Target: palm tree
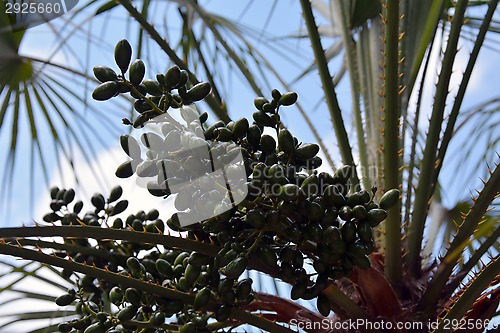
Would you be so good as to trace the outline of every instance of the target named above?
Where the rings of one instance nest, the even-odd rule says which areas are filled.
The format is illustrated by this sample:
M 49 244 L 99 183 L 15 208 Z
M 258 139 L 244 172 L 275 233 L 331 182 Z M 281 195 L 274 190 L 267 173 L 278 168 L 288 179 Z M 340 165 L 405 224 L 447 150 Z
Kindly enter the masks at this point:
M 277 286 L 274 295 L 263 294 L 255 285 L 256 300 L 246 307 L 233 309 L 228 326 L 244 323 L 272 332 L 288 332 L 288 328 L 278 324 L 290 322 L 298 311 L 313 322 L 319 322 L 333 310 L 332 322 L 362 318 L 382 318 L 394 321 L 438 322 L 437 327 L 420 329 L 435 332 L 453 331 L 447 326 L 454 320 L 460 323 L 478 323 L 496 316 L 500 298 L 498 292 L 498 196 L 500 185 L 500 171 L 496 163 L 495 148 L 498 138 L 494 131 L 498 124 L 496 98 L 468 111 L 463 111 L 463 101 L 481 49 L 487 44 L 486 33 L 497 31 L 498 22 L 493 18 L 499 1 L 354 1 L 332 0 L 328 2 L 301 0 L 302 14 L 314 55 L 313 69 L 302 73 L 309 76 L 318 71 L 343 165 L 358 165 L 358 172 L 351 177 L 352 193 L 362 189 L 370 191 L 372 187 L 401 190 L 402 200 L 387 211 L 387 218 L 376 231 L 376 251 L 371 256 L 371 269 L 356 268 L 352 277 L 329 281 L 327 286 L 317 298 L 320 315 L 288 299 Z M 148 21 L 148 10 L 154 2 L 146 1 L 140 11 L 126 0 L 116 6 L 111 3 L 101 6 L 97 13 L 124 8 L 141 27 L 137 50 L 141 50 L 145 31 L 174 64 L 188 71 L 191 85 L 195 85 L 199 79 L 188 69 L 198 67 L 210 83 L 214 93 L 205 100 L 215 115 L 226 122 L 230 120 L 224 101 L 217 69 L 206 59 L 224 56 L 234 65 L 257 96 L 264 96 L 251 68 L 227 41 L 221 32 L 238 37 L 253 61 L 260 62 L 288 90 L 292 90 L 266 58 L 257 52 L 238 25 L 211 14 L 195 1 L 180 1 L 179 6 L 184 26 L 180 53 L 163 39 L 157 26 Z M 167 235 L 152 234 L 105 228 L 55 226 L 40 228 L 3 228 L 2 234 L 7 243 L 0 244 L 0 252 L 81 273 L 150 294 L 193 303 L 193 294 L 177 292 L 168 293 L 135 277 L 127 280 L 118 274 L 29 250 L 31 246 L 80 253 L 76 245 L 37 241 L 29 237 L 85 237 L 97 240 L 100 247 L 109 239 L 161 244 L 214 257 L 219 249 L 204 243 Z M 477 125 L 487 143 L 478 165 L 489 164 L 482 188 L 468 201 L 466 193 L 460 193 L 455 207 L 446 210 L 440 202 L 441 193 L 446 189 L 441 171 L 449 157 L 450 144 L 458 140 L 466 125 L 478 119 L 487 119 Z M 350 113 L 341 108 L 328 62 L 334 55 L 342 55 L 341 65 L 348 75 L 352 104 Z M 459 43 L 472 39 L 472 49 L 455 94 L 450 97 L 450 85 Z M 439 70 L 429 122 L 421 121 L 425 86 L 432 75 L 431 62 L 439 62 Z M 270 276 L 294 285 L 294 280 L 266 264 L 264 256 L 256 256 L 248 267 L 259 272 L 258 278 L 268 282 Z M 298 108 L 320 145 L 325 148 L 313 120 L 299 103 Z M 332 29 L 320 29 L 313 14 L 313 8 L 329 21 Z M 34 299 L 47 299 L 46 295 L 19 290 L 13 283 L 9 288 Z M 14 110 L 19 109 L 19 94 L 13 89 L 23 80 L 7 85 L 14 96 Z M 218 46 L 212 54 L 200 43 L 214 41 Z M 203 22 L 204 32 L 196 36 L 194 24 L 197 20 Z M 334 37 L 335 44 L 324 52 L 325 37 Z M 18 315 L 19 320 L 49 316 L 41 311 L 39 315 Z M 352 133 L 347 130 L 346 118 L 353 119 L 355 127 Z M 324 149 L 329 165 L 334 166 L 335 158 Z M 254 316 L 258 310 L 273 312 L 268 315 Z M 467 327 L 471 331 L 482 332 L 484 327 Z M 376 192 L 374 200 L 379 201 L 383 193 Z M 16 268 L 28 276 L 27 267 Z M 54 315 L 66 316 L 75 314 L 61 312 Z M 102 310 L 110 312 L 109 301 Z M 320 36 L 326 31 L 334 32 L 329 36 Z M 208 30 L 211 39 L 202 38 Z M 437 58 L 433 56 L 435 47 L 439 50 Z M 378 173 L 368 173 L 375 166 Z M 14 238 L 22 246 L 16 248 Z M 470 150 L 479 149 L 472 144 Z

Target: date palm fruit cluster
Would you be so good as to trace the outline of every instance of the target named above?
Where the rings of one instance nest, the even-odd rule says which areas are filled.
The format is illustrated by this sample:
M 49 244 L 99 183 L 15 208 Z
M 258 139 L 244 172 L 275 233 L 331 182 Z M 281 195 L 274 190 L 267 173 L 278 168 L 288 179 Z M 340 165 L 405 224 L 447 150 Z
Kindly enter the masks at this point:
M 142 127 L 144 123 L 166 112 L 170 107 L 175 108 L 201 100 L 209 94 L 211 88 L 209 83 L 203 82 L 195 85 L 188 90 L 186 87 L 189 79 L 189 75 L 187 71 L 175 66 L 171 68 L 164 74 L 157 74 L 156 80 L 144 79 L 145 73 L 145 66 L 143 61 L 139 59 L 134 60 L 131 64 L 132 49 L 128 41 L 122 40 L 115 46 L 115 61 L 120 70 L 120 75 L 110 68 L 105 66 L 96 66 L 93 70 L 95 76 L 101 83 L 93 92 L 92 97 L 96 100 L 103 101 L 108 100 L 123 93 L 129 93 L 135 99 L 134 108 L 140 115 L 131 123 L 129 119 L 124 119 L 124 123 L 132 125 L 136 128 Z M 172 90 L 178 90 L 175 95 Z M 128 71 L 128 80 L 125 78 Z
M 73 239 L 64 241 L 84 247 L 102 249 L 106 255 L 96 255 L 91 251 L 76 251 L 64 254 L 119 274 L 160 285 L 192 296 L 192 303 L 161 297 L 87 276 L 78 276 L 78 289 L 62 296 L 55 302 L 62 306 L 76 301 L 80 319 L 61 324 L 60 331 L 109 332 L 209 332 L 208 327 L 218 322 L 231 322 L 232 308 L 246 308 L 255 298 L 251 279 L 241 277 L 246 270 L 255 269 L 292 284 L 291 299 L 317 299 L 318 310 L 326 317 L 330 311 L 329 302 L 323 291 L 334 280 L 350 276 L 356 266 L 362 269 L 370 268 L 369 254 L 375 251 L 373 229 L 387 217 L 386 210 L 398 202 L 399 190 L 391 190 L 385 193 L 377 204 L 374 199 L 376 189 L 354 191 L 350 183 L 353 166 L 343 166 L 333 174 L 314 171 L 322 164 L 317 144 L 302 143 L 281 123 L 279 113 L 281 107 L 295 104 L 298 96 L 292 92 L 283 94 L 274 89 L 271 100 L 261 97 L 256 99 L 252 124 L 245 118 L 225 124 L 219 121 L 207 126 L 207 113 L 198 115 L 195 109 L 185 106 L 205 97 L 210 91 L 210 85 L 202 82 L 187 90 L 188 74 L 173 66 L 165 75 L 159 74 L 156 81 L 144 80 L 144 65 L 137 65 L 137 60 L 130 65 L 131 49 L 126 41 L 120 41 L 116 48 L 115 59 L 123 75 L 115 75 L 112 69 L 100 66 L 94 70 L 97 78 L 103 82 L 93 93 L 95 99 L 106 100 L 120 93 L 130 92 L 136 100 L 134 106 L 140 115 L 133 121 L 124 121 L 137 128 L 147 125 L 147 121 L 161 115 L 168 115 L 167 108 L 179 108 L 186 125 L 182 125 L 170 117 L 164 118 L 160 131 L 143 133 L 139 141 L 128 135 L 121 138 L 122 148 L 131 159 L 118 167 L 116 175 L 121 178 L 133 176 L 151 179 L 147 187 L 152 195 L 166 197 L 176 193 L 175 206 L 180 211 L 165 222 L 170 229 L 185 233 L 187 239 L 216 249 L 211 255 L 202 251 L 183 251 L 177 248 L 160 248 L 145 244 L 111 240 L 92 245 L 86 240 Z M 124 211 L 126 204 L 119 200 L 121 189 L 115 188 L 107 200 L 101 195 L 94 195 L 91 201 L 95 210 L 78 217 L 83 205 L 78 201 L 71 210 L 67 207 L 74 197 L 74 191 L 53 189 L 51 211 L 44 219 L 51 223 L 132 229 L 138 232 L 164 233 L 164 225 L 156 210 L 129 215 L 124 221 L 118 218 L 111 223 L 108 218 Z M 189 169 L 193 164 L 206 162 L 197 155 L 180 153 L 186 149 L 203 147 L 224 170 L 226 178 L 237 171 L 231 169 L 236 149 L 241 154 L 244 173 L 245 195 L 231 207 L 223 206 L 225 199 L 242 195 L 225 187 L 226 195 L 214 194 L 213 183 L 208 191 L 192 185 L 195 177 L 204 178 L 198 172 L 206 168 Z M 182 216 L 193 211 L 211 216 L 194 224 L 181 225 Z M 175 164 L 175 176 L 171 177 L 164 168 Z M 110 300 L 117 308 L 112 310 L 105 303 Z M 268 127 L 276 136 L 263 133 Z M 129 70 L 129 80 L 123 76 Z M 196 202 L 206 203 L 197 207 Z M 176 88 L 179 94 L 171 94 Z M 72 272 L 63 272 L 69 277 Z M 183 186 L 190 186 L 189 192 Z

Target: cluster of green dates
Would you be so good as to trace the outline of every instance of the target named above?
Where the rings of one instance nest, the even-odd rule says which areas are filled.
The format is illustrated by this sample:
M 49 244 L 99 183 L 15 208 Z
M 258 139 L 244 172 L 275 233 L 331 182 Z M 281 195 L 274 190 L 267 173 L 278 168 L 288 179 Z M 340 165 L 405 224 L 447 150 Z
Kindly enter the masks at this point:
M 132 49 L 128 41 L 122 40 L 115 46 L 115 61 L 120 70 L 120 74 L 118 74 L 111 68 L 104 66 L 100 66 L 94 67 L 93 71 L 95 76 L 101 83 L 93 92 L 92 97 L 96 100 L 105 101 L 124 93 L 128 93 L 135 99 L 134 108 L 140 115 L 132 122 L 127 119 L 122 120 L 127 124 L 133 125 L 135 128 L 139 128 L 146 122 L 166 112 L 170 107 L 176 108 L 204 99 L 210 92 L 211 88 L 209 83 L 203 82 L 195 85 L 188 90 L 186 87 L 189 79 L 189 75 L 187 71 L 175 66 L 171 68 L 164 74 L 158 74 L 155 80 L 144 80 L 145 72 L 145 65 L 143 61 L 138 58 L 131 63 Z M 128 71 L 128 81 L 125 75 Z M 176 95 L 171 91 L 177 90 Z
M 195 252 L 190 253 L 177 250 L 168 250 L 163 252 L 153 251 L 144 256 L 140 260 L 133 256 L 129 257 L 116 273 L 157 284 L 167 288 L 187 292 L 195 296 L 192 304 L 186 304 L 180 300 L 154 296 L 133 288 L 126 288 L 101 280 L 97 280 L 87 275 L 83 276 L 78 283 L 78 292 L 72 289 L 55 299 L 58 306 L 66 306 L 76 302 L 76 312 L 82 317 L 59 325 L 59 332 L 82 332 L 89 333 L 106 332 L 110 333 L 123 332 L 180 332 L 184 333 L 197 332 L 210 332 L 207 326 L 210 320 L 221 322 L 228 321 L 232 307 L 240 307 L 250 304 L 254 298 L 252 291 L 252 280 L 248 278 L 238 280 L 228 277 L 222 278 L 214 263 L 214 258 Z M 105 312 L 104 305 L 106 300 L 115 305 L 119 310 Z
M 61 189 L 54 187 L 50 189 L 51 200 L 50 204 L 51 212 L 44 215 L 43 220 L 51 224 L 59 224 L 63 226 L 86 226 L 119 229 L 131 229 L 135 231 L 163 234 L 165 229 L 165 222 L 159 218 L 159 211 L 155 209 L 145 212 L 141 210 L 135 214 L 130 214 L 124 220 L 116 216 L 124 212 L 128 206 L 128 200 L 120 200 L 124 191 L 121 186 L 117 186 L 112 189 L 107 197 L 99 193 L 94 194 L 90 199 L 92 210 L 83 212 L 84 203 L 80 200 L 75 201 L 75 191 L 71 189 Z M 69 246 L 66 251 L 55 252 L 60 257 L 69 257 L 76 262 L 94 265 L 99 268 L 106 268 L 114 272 L 118 271 L 118 266 L 123 264 L 129 256 L 138 256 L 140 251 L 152 249 L 152 245 L 135 242 L 123 241 L 119 243 L 111 240 L 99 241 L 95 244 L 91 244 L 87 238 L 65 238 L 63 242 Z M 71 250 L 71 245 L 86 248 L 92 251 Z M 63 269 L 63 276 L 68 278 L 74 273 Z M 106 258 L 99 257 L 98 253 L 106 253 Z M 98 299 L 101 295 L 93 295 Z M 88 254 L 91 252 L 96 254 Z
M 295 92 L 281 93 L 274 88 L 271 99 L 256 98 L 252 124 L 245 118 L 226 123 L 219 121 L 207 126 L 208 114 L 200 114 L 188 105 L 206 97 L 211 89 L 209 83 L 199 83 L 189 88 L 188 73 L 174 66 L 154 80 L 144 80 L 144 64 L 139 59 L 131 63 L 131 48 L 127 41 L 120 41 L 115 50 L 115 59 L 122 75 L 106 67 L 96 67 L 93 72 L 102 83 L 92 94 L 96 100 L 107 100 L 120 93 L 130 93 L 136 100 L 134 107 L 139 114 L 134 121 L 124 120 L 125 124 L 141 128 L 154 118 L 169 114 L 168 108 L 178 108 L 186 126 L 168 117 L 158 132 L 144 132 L 139 141 L 126 134 L 120 138 L 121 146 L 130 159 L 118 167 L 116 174 L 119 178 L 137 177 L 151 179 L 146 186 L 151 195 L 167 198 L 175 193 L 174 205 L 178 211 L 164 223 L 156 210 L 131 214 L 124 220 L 116 217 L 112 223 L 109 218 L 126 210 L 127 202 L 119 199 L 123 191 L 118 187 L 113 189 L 107 199 L 98 193 L 90 199 L 95 209 L 79 217 L 83 204 L 79 201 L 69 208 L 74 198 L 74 190 L 52 189 L 51 211 L 43 219 L 51 223 L 132 229 L 139 232 L 164 233 L 165 224 L 173 231 L 185 233 L 185 238 L 214 246 L 219 252 L 213 256 L 171 248 L 160 249 L 152 245 L 123 241 L 100 241 L 92 245 L 85 239 L 65 239 L 70 244 L 96 248 L 107 255 L 96 255 L 71 252 L 58 254 L 120 274 L 187 293 L 195 298 L 192 304 L 160 297 L 86 276 L 78 276 L 78 291 L 72 291 L 55 301 L 62 306 L 75 302 L 81 318 L 60 325 L 60 332 L 179 332 L 184 333 L 207 332 L 214 323 L 231 323 L 232 308 L 245 308 L 256 298 L 251 279 L 243 277 L 246 270 L 255 269 L 292 284 L 291 298 L 309 300 L 316 298 L 318 310 L 326 317 L 330 312 L 329 302 L 323 292 L 333 280 L 351 276 L 355 267 L 367 270 L 370 266 L 369 255 L 375 250 L 374 229 L 388 216 L 386 211 L 399 201 L 399 190 L 388 190 L 377 203 L 375 199 L 376 187 L 368 191 L 353 188 L 351 181 L 355 166 L 342 166 L 333 174 L 315 171 L 322 164 L 317 144 L 301 142 L 282 124 L 279 113 L 282 107 L 293 105 L 298 97 Z M 243 194 L 223 186 L 226 196 L 211 191 L 212 199 L 207 199 L 208 194 L 195 188 L 185 192 L 182 184 L 192 184 L 195 178 L 202 178 L 208 162 L 194 158 L 191 152 L 200 147 L 209 152 L 213 165 L 226 166 L 225 178 L 231 178 L 232 167 L 244 170 L 242 181 L 247 191 Z M 189 225 L 181 223 L 183 215 L 193 211 L 207 217 Z M 237 153 L 242 155 L 242 165 L 230 165 Z M 234 204 L 231 208 L 220 204 L 229 198 Z M 114 312 L 106 305 L 109 301 L 117 307 Z M 72 272 L 62 271 L 66 278 L 72 276 Z M 171 165 L 174 176 L 165 171 Z M 202 164 L 193 170 L 193 165 Z

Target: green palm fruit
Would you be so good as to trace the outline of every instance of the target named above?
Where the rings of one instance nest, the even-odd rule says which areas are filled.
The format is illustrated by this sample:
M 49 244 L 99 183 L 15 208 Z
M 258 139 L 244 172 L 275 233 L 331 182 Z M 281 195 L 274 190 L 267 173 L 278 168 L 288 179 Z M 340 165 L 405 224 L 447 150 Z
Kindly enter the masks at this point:
M 165 222 L 164 224 L 163 220 L 157 219 L 154 223 L 157 233 L 159 230 L 160 234 L 163 234 L 165 230 Z
M 370 201 L 371 197 L 369 193 L 365 190 L 362 190 L 358 192 L 359 196 L 360 196 L 361 204 L 366 204 Z
M 308 202 L 308 203 L 306 207 L 307 215 L 310 219 L 311 221 L 316 222 L 320 221 L 323 218 L 324 214 L 324 209 L 318 203 L 314 202 Z
M 165 75 L 165 84 L 168 88 L 172 88 L 176 87 L 179 83 L 181 78 L 181 71 L 179 67 L 178 66 L 174 66 L 169 69 L 168 70 Z
M 148 93 L 153 96 L 161 96 L 162 94 L 162 92 L 159 84 L 156 80 L 152 80 L 148 79 L 149 80 L 144 80 L 143 83 L 146 89 L 147 93 Z
M 128 41 L 124 39 L 118 42 L 115 48 L 115 61 L 118 66 L 123 74 L 127 72 L 130 62 L 132 53 L 132 49 L 131 46 Z
M 351 207 L 347 206 L 343 206 L 339 211 L 339 216 L 342 220 L 347 221 L 352 217 L 352 211 Z
M 189 263 L 186 267 L 185 272 L 185 277 L 187 282 L 190 286 L 194 285 L 194 284 L 198 278 L 201 272 L 201 267 L 190 264 Z
M 161 327 L 165 322 L 166 317 L 164 313 L 162 312 L 156 312 L 152 317 L 152 322 L 155 327 Z
M 229 319 L 231 314 L 232 307 L 228 305 L 222 305 L 216 310 L 216 314 L 215 317 L 217 321 L 222 322 L 223 322 Z
M 84 333 L 105 333 L 106 331 L 106 330 L 103 324 L 99 322 L 97 322 L 89 326 L 85 329 Z
M 339 228 L 338 228 L 334 226 L 330 226 L 324 230 L 323 237 L 323 242 L 327 244 L 332 245 L 336 243 L 337 242 L 341 241 L 341 234 Z
M 56 298 L 55 303 L 59 306 L 66 306 L 71 304 L 76 298 L 75 294 L 73 293 L 66 293 L 68 294 L 64 294 Z
M 68 189 L 64 194 L 62 199 L 66 205 L 67 205 L 73 201 L 75 197 L 75 191 L 72 189 Z
M 325 212 L 325 214 L 321 221 L 322 226 L 325 228 L 329 227 L 330 226 L 339 226 L 339 223 L 337 219 L 338 215 L 338 214 L 337 210 L 333 209 L 327 209 Z
M 366 208 L 362 205 L 357 205 L 353 207 L 352 212 L 352 216 L 357 219 L 360 220 L 364 219 L 366 217 L 367 213 L 367 212 Z
M 198 118 L 200 123 L 200 124 L 204 124 L 208 119 L 208 113 L 204 112 L 200 114 Z
M 152 110 L 153 108 L 146 100 L 142 99 L 139 99 L 134 102 L 134 108 L 137 112 L 142 113 Z
M 357 205 L 361 205 L 362 203 L 362 198 L 360 193 L 358 192 L 354 192 L 356 193 L 353 193 L 347 197 L 346 196 L 347 202 L 346 200 L 346 205 L 352 208 L 353 207 Z
M 205 133 L 204 133 L 207 140 L 210 140 L 215 139 L 216 135 L 215 134 L 215 130 L 218 128 L 225 127 L 224 122 L 220 121 L 217 121 L 206 129 Z
M 225 262 L 229 263 L 231 261 L 237 257 L 238 257 L 238 252 L 232 249 L 229 249 L 224 255 Z
M 74 204 L 73 211 L 74 214 L 79 214 L 83 208 L 83 202 L 79 200 L 80 201 L 78 201 Z
M 62 333 L 67 333 L 71 331 L 73 327 L 70 324 L 66 323 L 60 323 L 58 326 L 58 331 Z
M 159 211 L 156 209 L 151 209 L 146 215 L 146 220 L 153 221 L 157 219 L 158 219 L 159 215 Z
M 125 297 L 128 302 L 135 306 L 139 307 L 141 304 L 141 294 L 137 289 L 133 288 L 127 288 L 125 291 Z
M 262 111 L 258 111 L 253 113 L 253 118 L 258 125 L 270 127 L 274 127 L 276 123 L 275 122 L 269 115 Z
M 260 140 L 262 133 L 259 127 L 255 125 L 251 125 L 248 129 L 247 134 L 247 140 L 250 145 L 255 149 L 259 147 L 260 141 Z
M 117 80 L 117 75 L 111 68 L 104 66 L 97 66 L 93 68 L 93 70 L 94 76 L 102 83 L 110 81 L 114 81 Z
M 185 270 L 184 266 L 181 264 L 177 264 L 179 265 L 175 265 L 173 269 L 173 276 L 176 278 L 180 278 L 183 274 Z
M 245 216 L 245 221 L 254 227 L 254 228 L 259 229 L 263 228 L 265 225 L 265 218 L 264 214 L 261 210 L 255 209 L 251 209 L 253 210 L 249 210 Z
M 358 236 L 363 242 L 367 243 L 371 241 L 373 236 L 373 232 L 372 228 L 368 222 L 363 221 L 358 224 L 357 228 L 357 232 Z
M 321 172 L 318 174 L 318 178 L 319 178 L 321 183 L 324 184 L 325 189 L 326 187 L 326 186 L 335 184 L 334 179 L 332 175 L 326 172 Z
M 375 227 L 381 223 L 379 222 L 381 222 L 387 218 L 387 212 L 383 209 L 373 209 L 369 211 L 368 211 L 367 215 L 365 219 L 372 227 Z
M 273 100 L 279 101 L 279 99 L 280 99 L 282 95 L 278 89 L 274 89 L 271 91 L 271 95 L 273 98 Z
M 117 95 L 119 91 L 119 88 L 117 83 L 113 81 L 111 81 L 103 83 L 96 87 L 92 94 L 93 99 L 97 100 L 98 101 L 105 101 Z
M 262 107 L 262 111 L 269 113 L 274 113 L 276 109 L 276 103 L 271 102 L 269 103 L 265 103 Z M 271 117 L 272 119 L 272 116 Z
M 128 83 L 127 83 L 123 81 L 118 81 L 119 94 L 120 93 L 131 93 L 132 95 L 131 88 Z
M 205 287 L 200 290 L 195 297 L 194 302 L 194 307 L 195 309 L 199 309 L 207 305 L 210 299 L 211 292 L 209 288 Z
M 348 165 L 341 166 L 343 167 L 338 168 L 333 177 L 335 182 L 335 183 L 342 184 L 346 184 L 347 180 L 352 176 L 353 171 L 353 167 Z
M 121 200 L 112 208 L 109 214 L 109 216 L 114 216 L 119 214 L 126 210 L 128 206 L 128 201 L 126 200 Z
M 303 195 L 309 198 L 311 198 L 319 194 L 319 185 L 318 178 L 316 174 L 313 174 L 309 176 L 302 182 L 301 187 L 301 191 Z
M 122 303 L 124 295 L 123 292 L 120 287 L 116 286 L 112 288 L 109 293 L 109 298 L 112 303 L 116 305 L 120 305 Z
M 121 321 L 128 321 L 132 319 L 136 314 L 138 309 L 136 306 L 132 305 L 128 305 L 122 309 L 117 313 L 117 318 Z
M 176 288 L 181 291 L 186 292 L 191 288 L 191 286 L 188 282 L 186 278 L 183 276 L 181 277 L 180 277 L 176 284 Z
M 185 86 L 189 79 L 189 75 L 187 71 L 183 69 L 180 72 L 180 77 L 179 81 L 175 87 L 173 87 L 178 89 L 181 88 Z
M 144 97 L 147 93 L 147 90 L 144 84 L 140 83 L 135 87 L 136 89 L 135 91 L 131 91 L 130 94 L 134 99 L 140 99 Z
M 209 273 L 205 271 L 201 271 L 200 275 L 197 280 L 195 285 L 199 287 L 203 287 L 208 285 L 210 282 L 211 277 Z
M 400 191 L 397 189 L 391 189 L 384 194 L 380 200 L 379 205 L 381 209 L 387 210 L 391 208 L 399 201 Z
M 211 87 L 210 83 L 206 82 L 202 82 L 197 84 L 187 91 L 187 99 L 194 102 L 200 101 L 210 94 L 211 88 Z
M 105 312 L 101 312 L 103 311 L 99 312 L 96 315 L 97 320 L 101 323 L 104 324 L 108 318 L 108 314 Z
M 129 80 L 134 87 L 137 87 L 141 83 L 144 78 L 145 72 L 145 66 L 143 61 L 139 59 L 135 59 L 130 66 L 129 76 Z
M 295 151 L 295 157 L 296 157 L 301 160 L 307 160 L 311 159 L 316 156 L 319 151 L 319 146 L 316 144 L 301 144 Z
M 246 268 L 248 263 L 248 259 L 247 258 L 243 256 L 239 256 L 231 261 L 222 269 L 222 273 L 228 277 L 231 278 L 237 278 L 244 272 Z
M 339 188 L 335 185 L 329 185 L 324 189 L 323 193 L 323 197 L 327 205 L 332 206 L 339 208 L 345 205 L 346 201 L 345 197 L 342 194 Z
M 132 176 L 134 172 L 132 168 L 132 161 L 128 161 L 123 163 L 116 169 L 115 175 L 119 178 L 128 178 Z
M 107 200 L 108 203 L 114 202 L 118 200 L 122 195 L 123 194 L 123 190 L 121 186 L 117 186 L 113 187 Z
M 260 111 L 264 110 L 263 109 L 263 105 L 266 104 L 271 103 L 266 98 L 262 97 L 258 97 L 254 99 L 254 106 Z
M 103 210 L 105 205 L 105 200 L 102 194 L 97 193 L 93 195 L 91 199 L 91 203 L 99 210 Z
M 165 85 L 165 75 L 160 73 L 159 72 L 156 76 L 156 78 L 158 82 L 161 86 Z
M 234 124 L 232 131 L 235 136 L 235 137 L 240 138 L 244 137 L 247 133 L 249 128 L 249 123 L 247 119 L 246 118 L 242 118 L 237 121 Z
M 50 190 L 50 195 L 51 199 L 56 199 L 58 192 L 59 194 L 60 189 L 57 187 L 52 187 Z
M 243 299 L 250 295 L 252 291 L 252 280 L 251 278 L 247 278 L 240 281 L 236 284 L 236 295 L 238 299 Z
M 295 150 L 295 144 L 293 136 L 290 131 L 286 129 L 283 129 L 279 132 L 278 137 L 278 142 L 280 151 L 282 151 L 289 155 L 293 154 Z
M 140 274 L 141 272 L 141 265 L 138 259 L 134 257 L 131 257 L 127 259 L 126 263 L 127 267 L 132 274 Z
M 280 186 L 278 192 L 278 196 L 282 199 L 286 201 L 296 201 L 299 197 L 300 193 L 300 189 L 297 185 L 293 184 L 287 184 Z
M 276 149 L 276 143 L 275 139 L 272 136 L 265 134 L 261 136 L 260 140 L 260 144 L 262 151 L 263 151 L 270 154 L 270 153 L 274 153 Z
M 304 169 L 309 170 L 313 170 L 318 168 L 322 165 L 322 161 L 321 157 L 317 156 L 314 156 L 314 157 L 306 161 L 305 165 L 304 163 L 303 165 L 304 161 L 298 161 L 301 162 Z
M 356 238 L 356 225 L 352 222 L 347 220 L 341 228 L 341 230 L 342 240 L 349 244 L 354 242 Z
M 318 295 L 317 300 L 317 308 L 321 315 L 325 316 L 326 318 L 329 314 L 331 309 L 330 306 L 329 301 L 326 295 L 322 293 Z
M 270 177 L 273 184 L 276 184 L 283 185 L 289 182 L 286 178 L 285 174 L 285 170 L 283 166 L 277 163 L 274 164 L 270 166 L 268 170 L 269 177 Z
M 188 263 L 195 266 L 199 266 L 208 265 L 211 261 L 211 257 L 197 252 L 195 252 L 190 255 Z
M 79 320 L 73 320 L 70 322 L 72 327 L 75 329 L 82 331 L 86 329 L 91 323 L 90 317 L 86 316 Z M 81 304 L 80 302 L 79 304 Z
M 173 269 L 171 265 L 167 260 L 163 259 L 159 258 L 161 259 L 157 259 L 155 263 L 155 266 L 158 272 L 163 276 L 170 278 L 173 276 Z
M 224 127 L 218 127 L 220 128 L 215 129 L 214 134 L 216 135 L 216 139 L 221 142 L 228 142 L 234 139 L 233 134 L 228 128 Z
M 294 285 L 291 290 L 291 298 L 292 300 L 296 300 L 303 297 L 307 290 L 307 284 L 304 283 L 299 281 L 299 282 Z
M 288 106 L 295 104 L 298 98 L 298 94 L 294 92 L 288 92 L 284 94 L 279 98 L 279 105 Z
M 190 254 L 187 252 L 181 252 L 176 258 L 173 264 L 174 266 L 174 267 L 183 263 L 184 259 L 188 258 Z

